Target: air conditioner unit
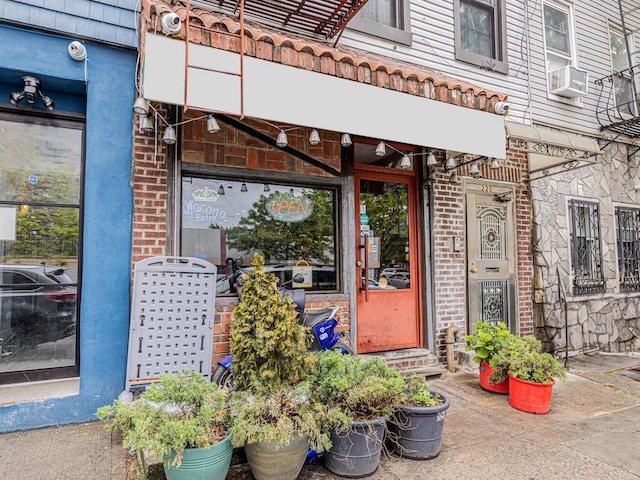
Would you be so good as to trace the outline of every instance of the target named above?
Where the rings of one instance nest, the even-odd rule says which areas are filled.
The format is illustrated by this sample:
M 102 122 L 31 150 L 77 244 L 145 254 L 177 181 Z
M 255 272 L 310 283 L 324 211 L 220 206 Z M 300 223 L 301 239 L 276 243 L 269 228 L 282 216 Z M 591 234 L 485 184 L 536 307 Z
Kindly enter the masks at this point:
M 588 72 L 579 69 L 568 65 L 559 69 L 550 72 L 550 93 L 560 96 L 571 98 L 579 97 L 587 95 L 588 91 Z

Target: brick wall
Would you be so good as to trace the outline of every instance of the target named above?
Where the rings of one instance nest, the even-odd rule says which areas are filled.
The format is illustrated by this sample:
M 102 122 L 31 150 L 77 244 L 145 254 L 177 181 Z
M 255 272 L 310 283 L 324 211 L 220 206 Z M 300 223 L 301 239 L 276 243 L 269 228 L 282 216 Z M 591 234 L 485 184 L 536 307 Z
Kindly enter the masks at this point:
M 460 252 L 453 252 L 452 240 L 455 235 L 466 239 L 465 220 L 465 198 L 461 178 L 468 174 L 468 166 L 457 168 L 458 180 L 454 183 L 449 182 L 449 174 L 440 167 L 432 175 L 433 203 L 433 233 L 435 294 L 436 336 L 436 353 L 442 361 L 445 357 L 445 349 L 444 338 L 446 329 L 451 326 L 458 327 L 461 339 L 466 332 L 467 316 L 467 290 L 466 279 L 467 261 L 464 241 Z M 480 165 L 481 177 L 489 181 L 511 182 L 515 188 L 515 220 L 517 276 L 518 291 L 516 316 L 521 334 L 533 333 L 532 282 L 533 276 L 532 249 L 532 210 L 528 186 L 528 161 L 525 153 L 508 150 L 506 160 L 501 160 L 501 168 L 492 171 L 487 163 Z M 462 342 L 456 345 L 456 350 L 461 350 L 465 347 Z M 441 155 L 439 166 L 445 160 Z
M 134 203 L 133 263 L 152 256 L 168 254 L 169 232 L 166 227 L 173 209 L 168 204 L 168 178 L 167 157 L 173 155 L 174 147 L 168 147 L 161 141 L 164 125 L 157 131 L 157 137 L 140 133 L 138 129 L 140 118 L 135 118 L 134 162 L 132 172 Z M 190 111 L 185 114 L 183 121 L 188 121 L 182 127 L 181 159 L 186 162 L 199 163 L 232 167 L 320 176 L 329 174 L 317 168 L 220 122 L 221 132 L 208 135 L 204 119 L 193 120 L 203 116 L 202 112 Z M 321 143 L 315 146 L 308 144 L 310 129 L 296 128 L 287 132 L 289 146 L 316 158 L 339 170 L 340 166 L 340 156 L 339 133 L 320 131 Z M 229 351 L 229 332 L 232 315 L 237 299 L 232 297 L 219 297 L 216 302 L 214 322 L 212 365 Z M 307 308 L 315 309 L 330 305 L 340 305 L 338 331 L 349 331 L 349 304 L 342 295 L 322 296 L 323 301 L 307 301 Z M 278 129 L 263 122 L 244 121 L 272 138 L 277 137 Z M 160 114 L 168 119 L 168 112 L 160 109 Z

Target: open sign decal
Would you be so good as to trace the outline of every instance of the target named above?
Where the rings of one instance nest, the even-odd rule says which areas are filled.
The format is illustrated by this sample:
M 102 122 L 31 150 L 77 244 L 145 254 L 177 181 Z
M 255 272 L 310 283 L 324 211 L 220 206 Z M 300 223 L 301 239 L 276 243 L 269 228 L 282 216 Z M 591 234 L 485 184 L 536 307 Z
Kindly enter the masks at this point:
M 308 218 L 312 215 L 314 209 L 312 200 L 305 196 L 292 196 L 288 194 L 280 192 L 275 192 L 269 196 L 266 202 L 266 209 L 269 215 L 275 220 L 290 223 L 300 222 Z

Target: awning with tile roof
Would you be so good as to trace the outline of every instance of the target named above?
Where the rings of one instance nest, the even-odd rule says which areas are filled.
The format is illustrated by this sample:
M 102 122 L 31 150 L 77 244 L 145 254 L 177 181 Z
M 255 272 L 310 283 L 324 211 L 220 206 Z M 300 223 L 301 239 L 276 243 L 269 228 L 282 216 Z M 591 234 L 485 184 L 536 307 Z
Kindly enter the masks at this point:
M 493 108 L 498 101 L 506 101 L 506 96 L 449 76 L 422 66 L 348 47 L 334 47 L 318 40 L 283 32 L 247 21 L 243 23 L 220 12 L 192 7 L 188 14 L 189 42 L 185 41 L 185 27 L 175 36 L 158 35 L 160 18 L 167 12 L 174 12 L 184 21 L 187 17 L 187 7 L 181 4 L 169 5 L 166 0 L 143 0 L 141 50 L 143 55 L 142 88 L 146 99 L 207 111 L 254 117 L 280 124 L 298 125 L 435 148 L 454 150 L 492 157 L 505 158 L 504 117 L 494 113 Z M 239 35 L 244 32 L 244 54 L 240 55 Z

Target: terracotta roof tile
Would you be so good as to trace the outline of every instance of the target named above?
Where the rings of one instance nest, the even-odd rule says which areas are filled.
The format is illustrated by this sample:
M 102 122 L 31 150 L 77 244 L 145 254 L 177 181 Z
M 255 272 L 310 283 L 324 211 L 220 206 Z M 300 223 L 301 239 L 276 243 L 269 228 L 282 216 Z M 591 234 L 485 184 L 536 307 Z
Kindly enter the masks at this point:
M 452 77 L 423 66 L 345 46 L 332 46 L 328 43 L 283 32 L 245 20 L 246 54 L 250 56 L 356 81 L 480 110 L 493 112 L 494 103 L 506 100 L 507 96 Z M 238 36 L 241 29 L 239 21 L 224 14 L 192 6 L 189 19 L 191 42 L 237 52 L 241 49 Z M 160 18 L 164 13 L 175 12 L 183 22 L 183 28 L 174 38 L 185 38 L 186 7 L 181 3 L 171 4 L 172 0 L 142 0 L 143 31 L 160 31 Z

